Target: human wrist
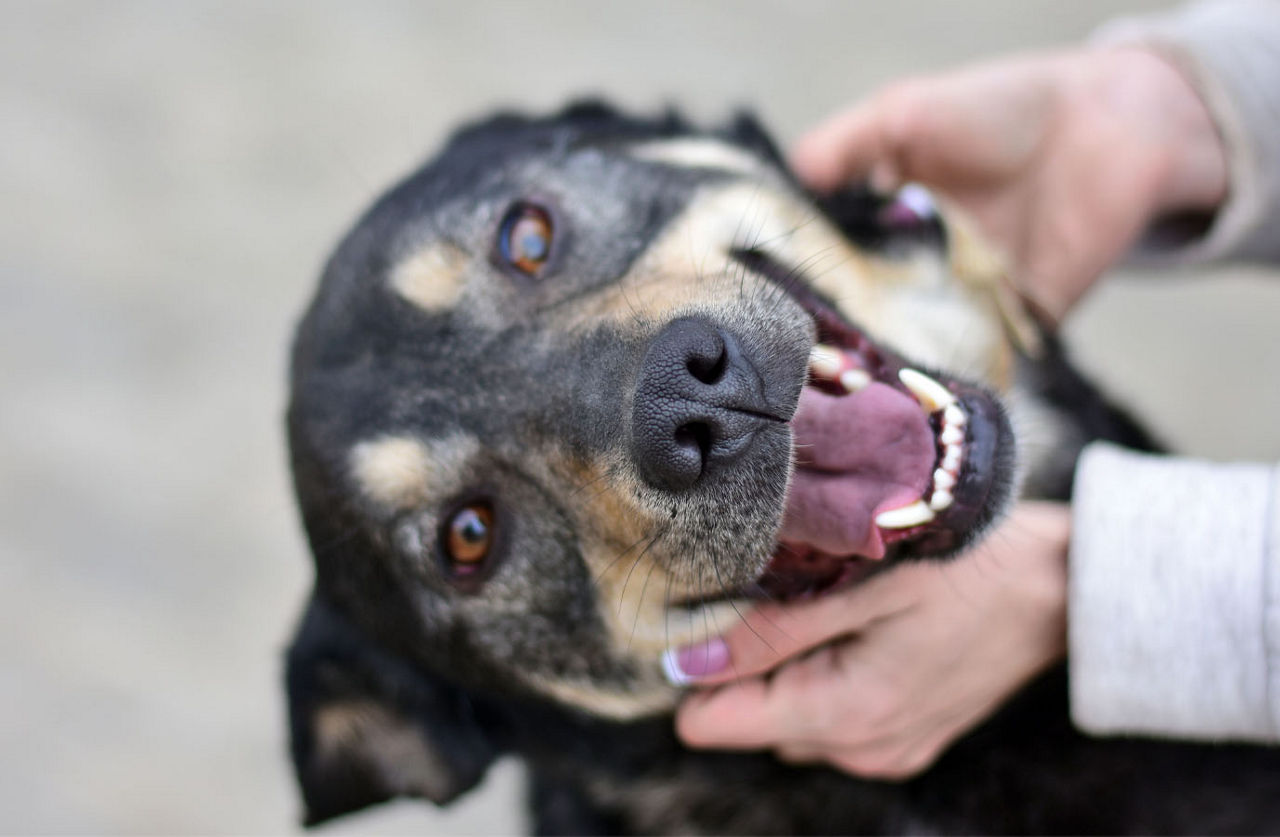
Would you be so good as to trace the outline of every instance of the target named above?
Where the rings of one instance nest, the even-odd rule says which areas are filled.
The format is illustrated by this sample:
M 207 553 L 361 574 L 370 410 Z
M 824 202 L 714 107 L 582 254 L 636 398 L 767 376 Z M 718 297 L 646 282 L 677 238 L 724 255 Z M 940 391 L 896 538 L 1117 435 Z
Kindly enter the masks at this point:
M 1228 188 L 1228 167 L 1225 147 L 1208 109 L 1190 80 L 1169 57 L 1154 49 L 1135 46 L 1119 46 L 1097 50 L 1105 64 L 1110 103 L 1130 120 L 1137 148 L 1157 163 L 1149 197 L 1153 217 L 1188 212 L 1212 212 L 1225 200 Z
M 1042 666 L 1053 663 L 1065 656 L 1067 648 L 1067 565 L 1071 527 L 1071 507 L 1060 503 L 1029 501 L 1021 504 L 1015 511 L 1011 522 L 1025 531 L 1031 540 L 1033 555 L 1027 556 L 1036 562 L 1035 571 L 1029 578 L 1025 593 L 1028 606 L 1038 613 L 1042 627 L 1039 646 Z

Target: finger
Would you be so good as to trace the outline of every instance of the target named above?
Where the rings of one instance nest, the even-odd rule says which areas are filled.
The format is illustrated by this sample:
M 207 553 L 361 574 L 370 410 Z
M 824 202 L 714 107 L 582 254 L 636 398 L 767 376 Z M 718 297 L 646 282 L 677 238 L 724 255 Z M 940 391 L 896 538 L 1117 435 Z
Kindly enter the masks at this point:
M 877 595 L 885 587 L 874 579 L 862 586 L 824 596 L 809 602 L 780 605 L 763 605 L 746 615 L 741 623 L 723 635 L 695 645 L 667 650 L 662 661 L 668 679 L 679 685 L 723 683 L 738 678 L 747 678 L 771 669 L 783 662 L 839 637 L 855 633 L 871 622 L 901 607 L 902 595 Z
M 837 680 L 839 676 L 837 647 L 826 646 L 804 657 L 789 662 L 771 678 L 754 677 L 705 692 L 695 693 L 682 704 L 677 714 L 677 730 L 692 746 L 709 746 L 735 748 L 774 748 L 785 745 L 810 745 L 819 749 L 840 731 L 840 722 L 848 693 Z M 831 700 L 833 687 L 843 692 L 839 700 Z
M 779 731 L 774 728 L 766 712 L 767 686 L 764 680 L 757 678 L 717 689 L 693 693 L 682 702 L 676 713 L 676 732 L 687 745 L 694 747 L 729 749 L 761 749 L 773 746 L 779 739 Z
M 935 762 L 943 750 L 942 744 L 935 736 L 924 736 L 911 740 L 894 737 L 854 747 L 829 750 L 824 756 L 825 760 L 842 771 L 867 779 L 898 781 L 909 779 L 922 772 Z
M 830 191 L 854 179 L 866 176 L 876 163 L 883 160 L 887 165 L 886 133 L 883 108 L 878 99 L 856 105 L 825 121 L 802 137 L 791 149 L 790 163 L 801 180 L 818 191 Z
M 792 765 L 806 765 L 829 761 L 829 754 L 827 750 L 815 745 L 805 742 L 798 742 L 793 744 L 785 743 L 775 748 L 774 752 L 780 760 Z

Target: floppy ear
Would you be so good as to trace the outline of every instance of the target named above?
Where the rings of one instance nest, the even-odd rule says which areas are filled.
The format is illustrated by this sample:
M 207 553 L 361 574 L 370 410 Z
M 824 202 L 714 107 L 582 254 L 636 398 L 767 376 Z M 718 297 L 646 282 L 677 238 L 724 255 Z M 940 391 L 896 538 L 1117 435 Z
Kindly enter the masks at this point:
M 306 807 L 304 823 L 308 826 L 398 796 L 423 797 L 443 805 L 469 789 L 481 779 L 497 752 L 462 690 L 414 668 L 374 644 L 330 605 L 313 596 L 287 656 L 286 674 L 293 762 Z

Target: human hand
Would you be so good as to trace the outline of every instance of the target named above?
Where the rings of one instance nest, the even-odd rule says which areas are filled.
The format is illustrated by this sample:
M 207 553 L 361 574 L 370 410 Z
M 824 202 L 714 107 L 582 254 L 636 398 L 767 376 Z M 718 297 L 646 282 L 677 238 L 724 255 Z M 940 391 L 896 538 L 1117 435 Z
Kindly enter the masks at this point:
M 793 149 L 792 163 L 799 176 L 817 190 L 828 190 L 856 178 L 867 178 L 884 191 L 913 180 L 939 191 L 969 211 L 1012 261 L 1013 279 L 1045 312 L 1058 321 L 1105 269 L 1127 251 L 1155 217 L 1174 211 L 1210 211 L 1221 203 L 1228 189 L 1225 150 L 1202 100 L 1176 67 L 1155 53 L 1135 48 L 1089 49 L 1000 60 L 936 76 L 903 81 L 837 115 L 803 137 Z
M 698 679 L 698 685 L 718 686 L 690 694 L 678 709 L 677 732 L 689 746 L 725 749 L 773 749 L 784 761 L 825 762 L 853 774 L 882 779 L 907 778 L 931 764 L 950 743 L 984 719 L 1023 684 L 1066 652 L 1066 559 L 1070 511 L 1065 505 L 1022 503 L 981 545 L 949 563 L 919 562 L 901 565 L 856 587 L 806 603 L 761 606 L 711 647 L 687 648 L 688 660 L 723 662 L 722 670 Z

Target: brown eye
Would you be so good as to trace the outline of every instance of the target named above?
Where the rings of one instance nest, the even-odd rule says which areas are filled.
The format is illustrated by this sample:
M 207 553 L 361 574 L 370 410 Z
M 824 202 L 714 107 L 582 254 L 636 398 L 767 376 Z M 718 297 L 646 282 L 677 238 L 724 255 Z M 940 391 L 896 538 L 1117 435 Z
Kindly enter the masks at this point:
M 502 258 L 510 265 L 529 276 L 537 276 L 550 256 L 553 232 L 551 217 L 547 211 L 532 204 L 520 203 L 509 210 L 501 225 L 499 239 L 499 248 Z
M 443 546 L 451 569 L 459 575 L 468 575 L 479 571 L 491 548 L 493 541 L 493 514 L 491 506 L 484 503 L 474 503 L 457 510 L 447 522 L 442 533 Z

